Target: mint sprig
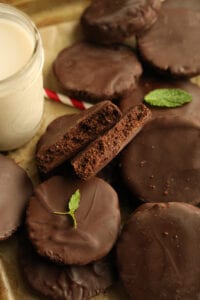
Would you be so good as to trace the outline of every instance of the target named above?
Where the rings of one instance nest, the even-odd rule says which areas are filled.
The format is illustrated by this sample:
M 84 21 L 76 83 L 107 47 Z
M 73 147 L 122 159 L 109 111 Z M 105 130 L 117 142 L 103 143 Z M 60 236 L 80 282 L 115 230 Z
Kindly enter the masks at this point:
M 65 212 L 53 212 L 54 214 L 61 215 L 70 215 L 73 221 L 74 228 L 76 229 L 77 227 L 77 221 L 75 215 L 75 211 L 78 209 L 80 201 L 80 191 L 78 188 L 73 195 L 72 193 L 72 197 L 71 195 L 68 206 L 69 207 L 69 211 Z
M 187 92 L 181 89 L 176 89 L 172 88 L 166 89 L 168 88 L 165 88 L 161 89 L 156 89 L 150 92 L 146 95 L 145 94 L 144 100 L 146 103 L 152 106 L 163 107 L 167 107 L 169 108 L 181 106 L 184 104 L 191 102 L 192 98 L 192 96 Z

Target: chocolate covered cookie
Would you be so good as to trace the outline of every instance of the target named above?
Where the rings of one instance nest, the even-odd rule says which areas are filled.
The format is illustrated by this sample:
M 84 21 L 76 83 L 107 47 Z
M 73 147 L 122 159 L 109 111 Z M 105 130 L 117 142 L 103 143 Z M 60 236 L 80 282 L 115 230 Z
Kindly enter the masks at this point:
M 123 180 L 132 193 L 140 199 L 149 202 L 185 202 L 196 205 L 200 204 L 200 141 L 200 128 L 198 124 L 176 117 L 172 118 L 161 118 L 155 119 L 147 124 L 144 128 L 126 148 L 122 153 L 121 162 L 121 168 Z
M 140 63 L 134 53 L 134 52 L 127 48 L 123 47 L 108 48 L 87 43 L 82 42 L 74 45 L 61 51 L 58 55 L 54 63 L 54 72 L 57 79 L 69 96 L 95 103 L 104 100 L 117 100 L 135 88 L 137 78 L 142 74 L 142 68 Z
M 144 74 L 139 81 L 137 88 L 128 96 L 121 100 L 119 104 L 120 109 L 124 112 L 136 105 L 143 102 L 145 95 L 152 91 L 156 89 L 160 89 L 164 88 L 171 89 L 171 88 L 176 89 L 181 89 L 189 93 L 192 97 L 192 101 L 180 107 L 172 108 L 164 108 L 149 106 L 147 105 L 152 112 L 154 118 L 160 117 L 177 116 L 182 117 L 188 119 L 192 121 L 194 120 L 200 123 L 200 117 L 199 113 L 200 109 L 200 89 L 197 85 L 192 83 L 188 80 L 175 80 L 164 78 L 160 76 L 156 76 L 155 74 Z
M 59 263 L 83 265 L 97 260 L 108 254 L 117 239 L 120 225 L 120 213 L 117 194 L 111 186 L 100 178 L 94 178 L 86 182 L 82 182 L 72 177 L 66 178 L 57 176 L 52 178 L 38 186 L 35 190 L 35 194 L 31 199 L 27 211 L 26 222 L 30 239 L 39 254 Z M 74 226 L 72 217 L 68 215 L 58 215 L 53 212 L 64 212 L 68 210 L 69 200 L 78 188 L 80 191 L 80 203 L 78 208 L 75 213 L 77 227 Z
M 111 1 L 103 0 L 94 0 L 91 4 L 85 11 L 81 19 L 82 23 L 83 30 L 87 39 L 94 42 L 108 44 L 117 43 L 121 42 L 126 38 L 139 33 L 144 30 L 148 28 L 156 21 L 158 12 L 161 6 L 162 0 L 109 0 Z
M 20 167 L 11 159 L 0 154 L 0 210 L 1 214 L 0 229 L 0 240 L 6 239 L 12 235 L 17 229 L 21 223 L 25 207 L 26 207 L 28 200 L 32 193 L 33 189 L 32 183 L 24 170 Z
M 75 172 L 81 179 L 86 180 L 97 174 L 100 170 L 106 166 L 110 161 L 116 157 L 119 153 L 138 133 L 143 127 L 151 118 L 151 113 L 145 105 L 141 104 L 129 110 L 112 128 L 94 141 L 86 147 L 83 151 L 79 153 L 73 158 L 71 162 Z
M 145 204 L 139 207 L 131 216 L 124 228 L 117 244 L 117 257 L 119 272 L 125 287 L 130 296 L 130 299 L 139 300 L 199 300 L 200 288 L 199 282 L 200 276 L 200 258 L 199 254 L 200 242 L 200 209 L 185 203 L 179 203 L 157 204 L 153 203 L 151 204 Z
M 182 8 L 175 8 L 171 9 L 167 8 L 163 8 L 160 13 L 156 23 L 138 39 L 139 50 L 145 61 L 146 61 L 155 68 L 166 73 L 179 77 L 190 77 L 200 73 L 200 36 L 199 32 L 200 24 L 200 12 L 194 10 Z
M 85 300 L 104 292 L 115 280 L 114 269 L 111 261 L 108 257 L 100 260 L 88 265 L 82 266 L 60 266 L 43 258 L 36 253 L 29 243 L 25 243 L 26 246 L 20 256 L 20 262 L 22 266 L 25 277 L 31 287 L 42 294 L 49 298 L 57 300 Z
M 109 101 L 104 101 L 78 114 L 68 115 L 62 116 L 53 121 L 48 127 L 46 131 L 37 144 L 36 155 L 36 163 L 41 173 L 48 173 L 68 159 L 73 156 L 85 146 L 100 134 L 114 125 L 121 117 L 121 112 L 114 104 Z

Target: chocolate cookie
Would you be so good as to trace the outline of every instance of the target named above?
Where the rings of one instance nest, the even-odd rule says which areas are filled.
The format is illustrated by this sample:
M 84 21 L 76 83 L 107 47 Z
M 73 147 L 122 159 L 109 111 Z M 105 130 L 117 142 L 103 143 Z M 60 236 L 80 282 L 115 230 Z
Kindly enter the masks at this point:
M 151 113 L 145 105 L 141 104 L 131 109 L 117 122 L 115 126 L 94 141 L 85 149 L 72 159 L 71 163 L 77 176 L 84 180 L 87 180 L 93 176 L 94 176 L 110 162 L 138 133 L 143 127 L 151 118 Z
M 145 61 L 146 61 L 158 70 L 165 72 L 178 77 L 190 77 L 200 73 L 200 36 L 199 32 L 200 24 L 200 12 L 188 9 L 180 8 L 169 9 L 165 8 L 161 12 L 156 23 L 138 39 L 139 50 Z
M 119 105 L 120 109 L 124 112 L 139 103 L 142 103 L 146 94 L 153 90 L 163 88 L 178 88 L 184 90 L 189 93 L 190 93 L 192 97 L 192 101 L 189 103 L 180 107 L 172 108 L 163 108 L 148 106 L 151 110 L 154 118 L 158 117 L 179 116 L 188 119 L 198 121 L 200 124 L 200 117 L 199 113 L 200 109 L 200 89 L 197 85 L 192 83 L 188 80 L 175 80 L 159 77 L 155 75 L 151 74 L 147 74 L 141 78 L 137 87 L 131 94 L 120 101 Z
M 162 203 L 153 204 L 145 204 L 138 208 L 131 216 L 123 230 L 117 245 L 117 256 L 119 272 L 125 287 L 130 296 L 130 299 L 139 300 L 147 299 L 152 300 L 199 300 L 200 288 L 199 282 L 200 276 L 200 258 L 199 254 L 200 242 L 200 209 L 185 203 L 170 203 L 166 204 Z
M 32 182 L 28 177 L 25 171 L 20 167 L 11 159 L 0 154 L 0 195 L 1 199 L 0 204 L 1 219 L 0 226 L 0 240 L 6 239 L 12 235 L 16 230 L 21 223 L 25 207 L 30 196 L 31 196 L 33 189 Z
M 121 161 L 121 168 L 123 179 L 126 184 L 135 196 L 142 200 L 149 202 L 187 202 L 196 205 L 200 204 L 200 141 L 200 129 L 199 125 L 177 117 L 172 118 L 158 118 L 150 122 L 145 127 L 125 149 L 122 154 Z
M 120 213 L 117 194 L 111 186 L 100 178 L 94 178 L 86 182 L 82 182 L 72 177 L 66 178 L 57 176 L 52 178 L 38 186 L 35 190 L 35 195 L 31 199 L 28 207 L 26 220 L 29 236 L 38 253 L 50 259 L 59 263 L 70 264 L 84 265 L 104 257 L 112 248 L 117 238 L 120 225 Z M 55 215 L 54 211 L 63 212 L 68 210 L 68 202 L 70 197 L 78 188 L 80 191 L 80 204 L 75 213 L 77 224 L 77 229 L 73 225 L 72 218 L 67 215 Z
M 56 77 L 65 90 L 68 95 L 75 98 L 93 102 L 98 102 L 104 100 L 117 100 L 135 88 L 137 78 L 142 74 L 142 68 L 133 51 L 130 50 L 124 47 L 108 48 L 86 43 L 80 43 L 65 49 L 59 53 L 54 63 L 54 72 Z
M 59 266 L 43 258 L 36 254 L 30 244 L 26 243 L 26 246 L 23 252 L 23 255 L 20 255 L 20 260 L 24 273 L 26 279 L 32 288 L 51 299 L 62 300 L 86 300 L 105 291 L 115 280 L 114 271 L 111 260 L 109 258 L 105 258 L 85 266 Z
M 62 116 L 53 121 L 48 127 L 46 131 L 37 144 L 36 155 L 36 162 L 40 172 L 47 173 L 55 168 L 74 155 L 90 142 L 96 138 L 100 134 L 112 127 L 121 117 L 121 112 L 114 104 L 109 101 L 104 101 L 101 103 L 97 104 L 90 108 L 78 114 Z
M 94 42 L 108 44 L 122 42 L 126 38 L 138 33 L 148 28 L 156 21 L 158 12 L 161 6 L 161 0 L 118 0 L 120 1 L 112 0 L 109 1 L 105 0 L 94 0 L 91 4 L 85 11 L 81 19 L 82 23 L 83 30 L 87 39 Z

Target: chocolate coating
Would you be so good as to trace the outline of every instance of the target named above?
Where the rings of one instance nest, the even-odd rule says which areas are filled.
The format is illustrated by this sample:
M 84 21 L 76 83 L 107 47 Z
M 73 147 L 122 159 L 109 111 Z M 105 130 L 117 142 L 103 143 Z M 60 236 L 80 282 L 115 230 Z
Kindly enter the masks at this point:
M 140 79 L 137 87 L 131 94 L 120 101 L 119 106 L 123 112 L 127 110 L 131 107 L 143 102 L 144 100 L 144 96 L 151 91 L 156 89 L 163 88 L 177 88 L 182 89 L 191 94 L 193 100 L 189 103 L 180 107 L 174 108 L 162 108 L 149 106 L 147 105 L 152 112 L 153 117 L 155 118 L 159 117 L 178 116 L 188 119 L 192 121 L 194 120 L 200 123 L 200 117 L 199 113 L 200 109 L 200 89 L 197 85 L 192 83 L 188 80 L 175 80 L 159 77 L 155 75 L 151 74 L 147 74 Z
M 145 61 L 161 71 L 166 72 L 172 75 L 183 77 L 190 77 L 200 73 L 200 36 L 199 32 L 200 24 L 200 12 L 188 9 L 180 8 L 168 9 L 166 8 L 161 10 L 156 23 L 145 33 L 138 40 L 139 50 Z
M 0 222 L 0 240 L 6 239 L 12 235 L 12 233 L 16 231 L 18 227 L 21 223 L 25 207 L 30 196 L 31 196 L 33 189 L 32 183 L 24 170 L 20 167 L 11 159 L 2 155 L 0 155 L 0 208 L 1 221 Z
M 27 216 L 26 220 L 29 236 L 38 253 L 50 259 L 59 263 L 70 264 L 84 265 L 104 257 L 112 248 L 117 238 L 120 225 L 120 213 L 117 194 L 111 186 L 101 179 L 93 177 L 90 181 L 82 182 L 73 178 L 66 178 L 57 176 L 52 178 L 38 186 L 35 190 L 35 195 L 31 199 L 27 211 Z M 68 202 L 70 197 L 79 187 L 81 196 L 79 207 L 75 213 L 78 228 L 74 228 L 71 217 L 64 215 L 57 215 L 52 212 L 63 212 L 68 210 Z
M 78 114 L 66 115 L 59 117 L 49 124 L 46 131 L 40 139 L 37 145 L 36 154 L 36 163 L 41 173 L 47 173 L 51 171 L 73 156 L 90 142 L 96 138 L 100 134 L 112 127 L 121 117 L 121 113 L 117 106 L 109 101 L 104 101 Z
M 145 204 L 138 208 L 131 216 L 123 230 L 117 245 L 117 256 L 119 272 L 125 287 L 130 296 L 130 299 L 139 300 L 199 300 L 200 288 L 199 282 L 200 276 L 200 258 L 199 254 L 200 242 L 200 209 L 185 203 L 162 203 L 153 204 Z
M 135 195 L 140 199 L 149 202 L 187 202 L 198 206 L 200 202 L 200 128 L 197 124 L 175 117 L 173 118 L 158 118 L 148 123 L 145 127 L 126 148 L 123 152 L 121 160 L 123 180 L 132 192 Z
M 136 79 L 142 74 L 142 68 L 133 51 L 130 50 L 124 47 L 108 48 L 86 43 L 80 43 L 65 49 L 59 53 L 54 63 L 54 74 L 69 96 L 93 102 L 97 102 L 108 99 L 113 100 L 118 100 L 127 93 L 132 91 L 135 87 L 136 83 Z
M 115 280 L 114 271 L 110 258 L 105 258 L 85 266 L 60 266 L 45 259 L 36 254 L 31 246 L 27 243 L 22 255 L 20 255 L 20 260 L 26 279 L 31 287 L 42 294 L 52 299 L 61 300 L 86 300 L 105 291 Z
M 88 40 L 100 43 L 108 44 L 122 42 L 126 38 L 138 33 L 148 28 L 156 21 L 158 12 L 161 6 L 161 0 L 108 0 L 94 0 L 91 4 L 85 11 L 82 17 L 82 24 L 85 35 Z

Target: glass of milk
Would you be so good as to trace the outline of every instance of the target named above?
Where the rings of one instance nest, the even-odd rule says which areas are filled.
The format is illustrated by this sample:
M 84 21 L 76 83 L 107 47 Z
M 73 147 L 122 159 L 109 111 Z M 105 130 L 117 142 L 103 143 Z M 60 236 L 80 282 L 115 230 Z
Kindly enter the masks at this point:
M 29 18 L 23 13 L 11 6 L 0 3 L 0 151 L 15 149 L 20 147 L 32 138 L 38 129 L 43 113 L 43 103 L 44 105 L 42 70 L 44 59 L 43 49 L 40 36 L 35 26 Z

